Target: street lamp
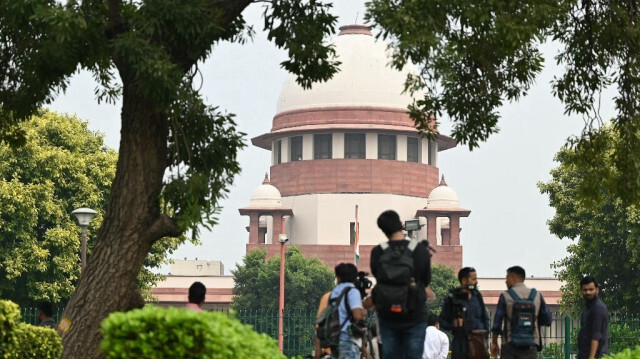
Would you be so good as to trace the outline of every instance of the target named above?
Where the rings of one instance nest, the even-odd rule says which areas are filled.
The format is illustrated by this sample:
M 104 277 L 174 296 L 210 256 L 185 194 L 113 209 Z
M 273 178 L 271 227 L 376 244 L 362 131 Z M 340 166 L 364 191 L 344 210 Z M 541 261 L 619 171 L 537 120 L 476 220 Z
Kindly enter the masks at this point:
M 278 343 L 279 348 L 282 353 L 283 351 L 283 340 L 284 336 L 283 329 L 283 321 L 284 301 L 285 289 L 284 291 L 285 279 L 285 243 L 289 240 L 285 232 L 285 220 L 283 217 L 281 220 L 281 234 L 279 235 L 280 249 L 280 279 L 279 302 Z
M 71 213 L 75 215 L 82 230 L 82 234 L 81 238 L 82 242 L 81 253 L 81 269 L 83 272 L 86 264 L 87 238 L 87 228 L 89 225 L 91 220 L 97 213 L 96 211 L 89 208 L 78 208 L 71 212 Z

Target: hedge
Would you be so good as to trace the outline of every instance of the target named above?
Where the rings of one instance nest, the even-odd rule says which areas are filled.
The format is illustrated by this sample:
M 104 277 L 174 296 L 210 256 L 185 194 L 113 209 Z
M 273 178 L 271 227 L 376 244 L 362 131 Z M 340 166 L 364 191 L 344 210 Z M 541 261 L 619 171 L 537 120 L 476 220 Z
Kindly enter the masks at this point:
M 8 301 L 0 301 L 0 358 L 5 359 L 59 359 L 62 351 L 62 343 L 61 339 L 54 329 L 44 327 L 39 327 L 24 323 L 20 323 L 20 311 L 15 303 Z
M 640 347 L 636 347 L 635 349 L 626 349 L 618 353 L 608 356 L 604 357 L 604 359 L 640 359 Z
M 205 359 L 212 358 L 220 359 L 251 358 L 286 358 L 279 352 L 276 342 L 268 336 L 254 332 L 250 327 L 222 313 L 210 312 L 200 312 L 179 308 L 162 308 L 149 305 L 145 308 L 126 312 L 111 313 L 102 323 L 103 340 L 101 344 L 101 351 L 107 359 L 152 358 L 160 359 L 165 358 Z

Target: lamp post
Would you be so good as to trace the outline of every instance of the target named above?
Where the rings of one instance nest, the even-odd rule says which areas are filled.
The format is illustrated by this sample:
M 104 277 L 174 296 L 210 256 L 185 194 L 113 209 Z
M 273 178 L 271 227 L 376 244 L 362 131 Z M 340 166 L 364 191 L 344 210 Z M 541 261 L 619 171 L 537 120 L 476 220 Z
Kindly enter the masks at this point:
M 74 209 L 71 213 L 75 215 L 82 230 L 81 241 L 81 271 L 84 271 L 86 264 L 87 238 L 87 228 L 90 224 L 91 220 L 97 213 L 96 211 L 89 208 L 83 208 Z
M 283 328 L 284 295 L 285 263 L 285 243 L 289 240 L 285 232 L 285 221 L 284 216 L 281 221 L 281 233 L 279 237 L 279 241 L 281 245 L 280 256 L 280 274 L 279 303 L 278 342 L 279 350 L 283 353 L 283 341 L 284 337 Z

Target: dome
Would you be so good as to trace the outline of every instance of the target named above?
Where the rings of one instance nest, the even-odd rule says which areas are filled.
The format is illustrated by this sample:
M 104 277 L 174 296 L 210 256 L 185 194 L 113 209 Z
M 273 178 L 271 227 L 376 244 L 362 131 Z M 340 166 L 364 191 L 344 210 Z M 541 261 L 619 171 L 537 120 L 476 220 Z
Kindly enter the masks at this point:
M 255 189 L 251 197 L 249 207 L 254 208 L 267 208 L 282 207 L 282 199 L 280 191 L 275 187 L 271 185 L 269 180 L 268 175 L 265 175 L 265 179 L 261 185 Z
M 459 202 L 458 197 L 455 191 L 447 185 L 444 179 L 443 175 L 441 181 L 438 187 L 434 188 L 428 196 L 427 209 L 434 208 L 459 208 Z
M 294 75 L 290 75 L 283 86 L 277 104 L 276 114 L 296 110 L 323 107 L 350 107 L 350 106 L 406 109 L 413 101 L 412 97 L 404 92 L 404 84 L 413 65 L 407 64 L 401 72 L 390 66 L 390 53 L 385 43 L 376 40 L 372 35 L 369 27 L 361 25 L 340 26 L 340 34 L 330 41 L 335 45 L 337 60 L 341 62 L 338 72 L 328 82 L 314 83 L 311 89 L 306 90 L 296 83 Z

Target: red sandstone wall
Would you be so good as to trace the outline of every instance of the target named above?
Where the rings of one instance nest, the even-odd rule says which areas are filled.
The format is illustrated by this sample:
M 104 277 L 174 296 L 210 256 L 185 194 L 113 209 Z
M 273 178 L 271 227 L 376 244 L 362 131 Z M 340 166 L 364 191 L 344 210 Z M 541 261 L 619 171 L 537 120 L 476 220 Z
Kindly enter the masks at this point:
M 273 122 L 272 132 L 286 128 L 296 127 L 306 125 L 346 124 L 363 123 L 370 125 L 387 125 L 406 126 L 408 130 L 415 131 L 415 126 L 414 122 L 410 117 L 406 109 L 398 109 L 375 107 L 366 107 L 357 106 L 351 107 L 315 108 L 310 109 L 296 110 L 284 112 L 279 114 L 274 117 Z
M 427 197 L 432 189 L 438 186 L 439 172 L 437 167 L 419 163 L 399 161 L 371 159 L 333 159 L 329 160 L 312 160 L 288 162 L 277 165 L 271 167 L 271 184 L 278 188 L 283 196 L 287 196 L 310 193 L 389 193 L 423 197 Z
M 317 257 L 332 269 L 338 264 L 342 262 L 354 263 L 354 257 L 353 246 L 347 245 L 296 245 L 306 257 Z M 432 258 L 432 264 L 443 264 L 454 268 L 456 272 L 462 267 L 462 246 L 436 246 L 436 252 Z M 362 245 L 360 248 L 360 258 L 358 266 L 359 270 L 370 272 L 370 253 L 375 245 Z M 246 248 L 247 253 L 254 248 L 267 249 L 267 257 L 280 255 L 280 244 L 247 244 Z

